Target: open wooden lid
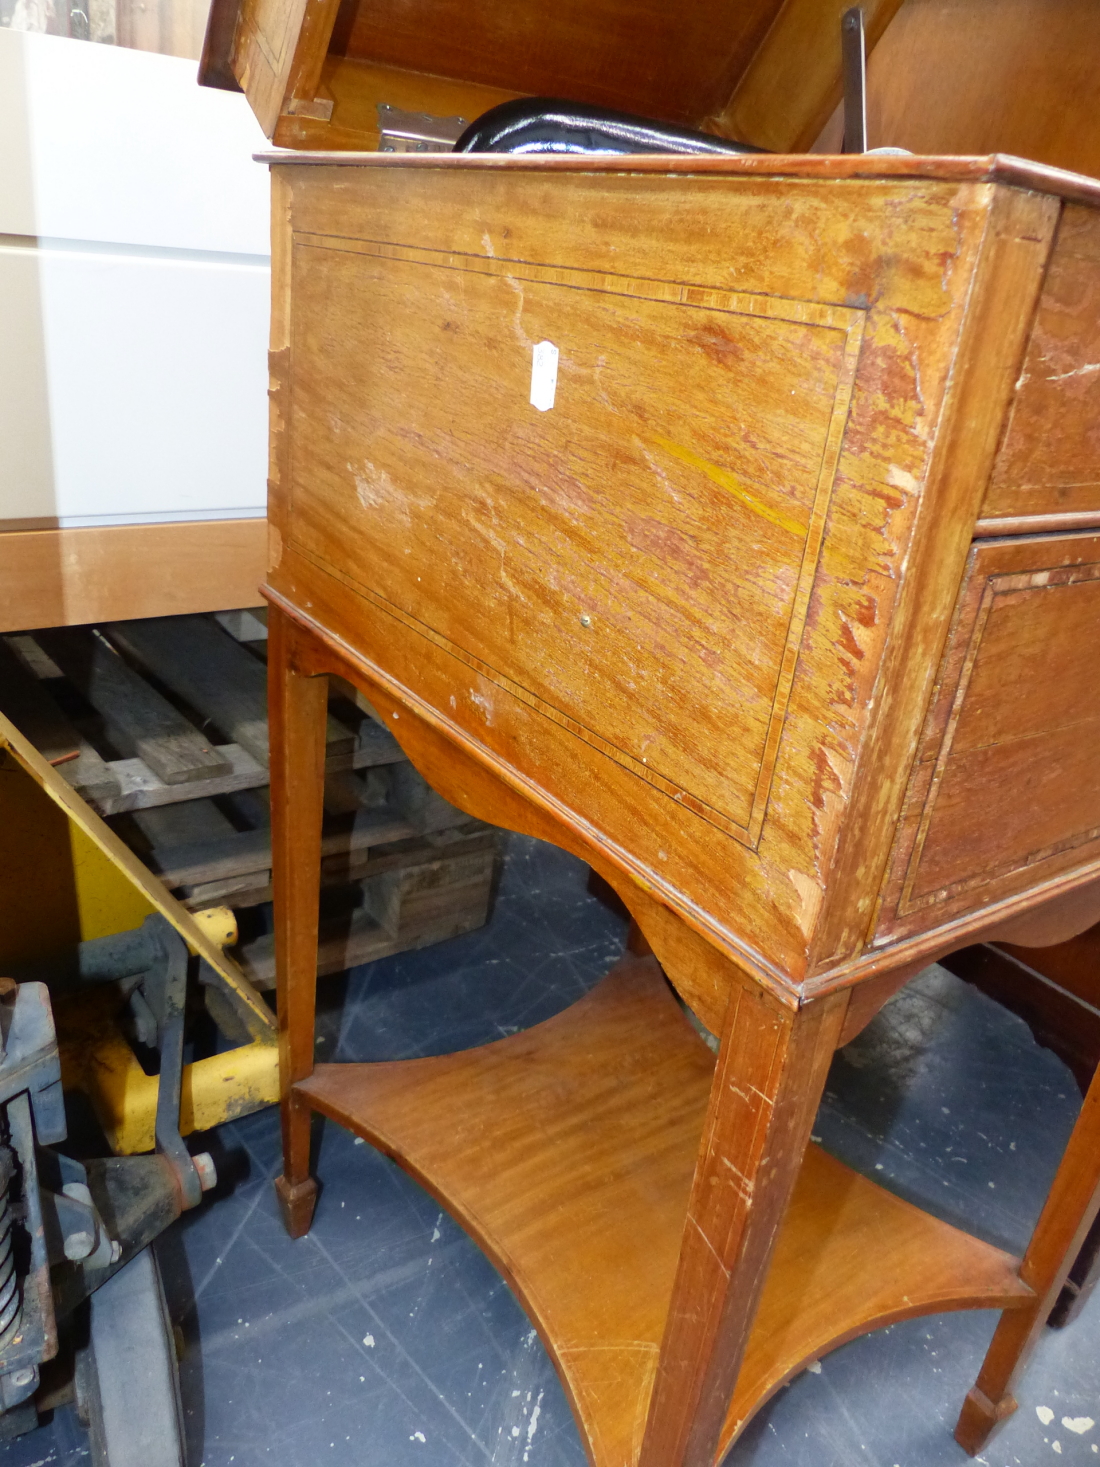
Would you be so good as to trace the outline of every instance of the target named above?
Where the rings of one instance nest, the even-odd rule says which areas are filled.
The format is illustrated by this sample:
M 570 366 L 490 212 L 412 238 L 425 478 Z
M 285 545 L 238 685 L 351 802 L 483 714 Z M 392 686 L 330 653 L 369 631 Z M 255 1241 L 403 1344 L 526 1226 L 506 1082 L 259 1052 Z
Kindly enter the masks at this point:
M 840 20 L 851 0 L 700 0 L 678 7 L 661 0 L 399 0 L 214 0 L 200 73 L 203 84 L 243 89 L 265 132 L 279 147 L 409 151 L 448 147 L 462 126 L 496 104 L 517 96 L 551 96 L 604 106 L 782 151 L 804 151 L 814 140 L 841 96 Z M 901 0 L 862 0 L 868 47 L 874 44 L 898 8 Z

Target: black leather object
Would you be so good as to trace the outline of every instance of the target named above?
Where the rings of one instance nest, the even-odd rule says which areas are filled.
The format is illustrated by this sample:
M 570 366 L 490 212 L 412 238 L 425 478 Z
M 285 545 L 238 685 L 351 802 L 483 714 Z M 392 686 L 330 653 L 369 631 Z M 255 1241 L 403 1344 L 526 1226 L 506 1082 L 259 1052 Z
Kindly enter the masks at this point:
M 454 145 L 454 152 L 552 153 L 563 154 L 684 154 L 721 155 L 766 152 L 753 146 L 590 105 L 558 99 L 537 97 L 514 100 L 494 107 L 472 123 Z

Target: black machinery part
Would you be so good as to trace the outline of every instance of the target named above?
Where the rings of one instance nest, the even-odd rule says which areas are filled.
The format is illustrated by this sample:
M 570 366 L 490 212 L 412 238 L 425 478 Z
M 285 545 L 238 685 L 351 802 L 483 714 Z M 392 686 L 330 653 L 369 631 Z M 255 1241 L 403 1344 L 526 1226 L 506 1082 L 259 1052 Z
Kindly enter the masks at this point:
M 747 144 L 600 107 L 557 98 L 536 97 L 507 101 L 487 111 L 467 128 L 454 145 L 454 152 L 477 152 L 575 154 L 681 154 L 718 155 L 762 153 L 766 150 Z

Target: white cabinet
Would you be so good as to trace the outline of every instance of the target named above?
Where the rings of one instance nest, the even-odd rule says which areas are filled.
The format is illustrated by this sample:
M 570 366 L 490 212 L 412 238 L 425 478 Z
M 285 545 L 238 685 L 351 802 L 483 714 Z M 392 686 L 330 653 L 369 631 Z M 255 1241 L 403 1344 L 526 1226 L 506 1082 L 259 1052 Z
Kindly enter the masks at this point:
M 263 516 L 266 473 L 266 355 L 269 300 L 268 173 L 250 155 L 266 145 L 243 96 L 198 87 L 193 61 L 62 38 L 0 29 L 0 526 L 94 526 Z

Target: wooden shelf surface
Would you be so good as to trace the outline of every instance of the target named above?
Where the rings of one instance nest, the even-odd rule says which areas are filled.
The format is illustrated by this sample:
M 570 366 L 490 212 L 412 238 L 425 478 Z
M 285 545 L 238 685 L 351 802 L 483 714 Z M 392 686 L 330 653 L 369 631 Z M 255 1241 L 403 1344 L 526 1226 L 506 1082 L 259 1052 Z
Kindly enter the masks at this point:
M 713 1069 L 713 1057 L 683 1016 L 652 959 L 625 959 L 580 1002 L 543 1024 L 483 1047 L 437 1058 L 387 1063 L 323 1065 L 295 1088 L 312 1106 L 376 1145 L 422 1183 L 472 1234 L 514 1289 L 555 1360 L 595 1467 L 631 1467 L 637 1460 L 669 1301 Z M 1016 1259 L 918 1210 L 811 1146 L 781 1232 L 721 1442 L 724 1452 L 756 1408 L 801 1368 L 839 1343 L 900 1318 L 954 1308 L 1001 1308 L 1028 1301 L 1032 1293 L 1018 1280 Z

